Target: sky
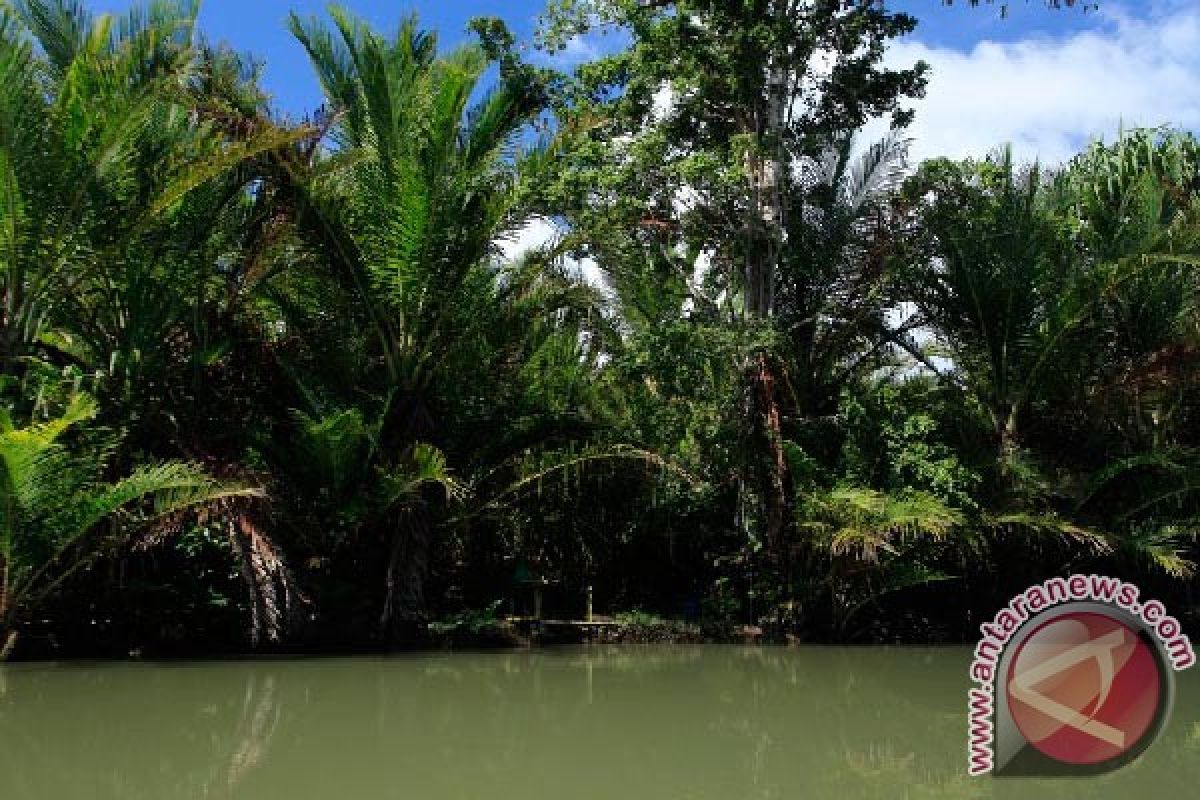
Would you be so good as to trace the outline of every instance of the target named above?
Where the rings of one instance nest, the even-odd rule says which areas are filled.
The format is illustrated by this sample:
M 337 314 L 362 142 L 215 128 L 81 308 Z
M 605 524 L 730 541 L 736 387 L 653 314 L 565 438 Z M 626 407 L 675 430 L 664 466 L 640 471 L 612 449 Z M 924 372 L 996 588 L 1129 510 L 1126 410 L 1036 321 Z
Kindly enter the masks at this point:
M 1015 3 L 1009 20 L 1001 20 L 989 9 L 951 8 L 938 8 L 940 0 L 904 2 L 924 22 L 913 35 L 889 49 L 888 60 L 899 65 L 923 59 L 933 67 L 926 98 L 915 103 L 916 119 L 910 131 L 914 160 L 938 154 L 956 157 L 979 156 L 1000 144 L 1011 143 L 1019 158 L 1059 164 L 1094 137 L 1112 138 L 1120 127 L 1172 125 L 1200 132 L 1200 0 L 1102 0 L 1098 12 L 1050 11 L 1038 0 Z
M 910 132 L 914 160 L 933 155 L 980 156 L 1002 143 L 1011 143 L 1021 159 L 1059 163 L 1096 135 L 1112 137 L 1120 126 L 1170 124 L 1200 131 L 1200 0 L 1101 0 L 1099 11 L 1048 10 L 1043 0 L 1010 0 L 1008 18 L 1002 18 L 997 4 L 971 8 L 968 0 L 958 0 L 948 8 L 941 0 L 890 0 L 893 8 L 914 14 L 921 21 L 915 33 L 892 46 L 887 59 L 898 66 L 925 59 L 934 68 L 926 97 L 914 103 L 917 114 Z M 225 41 L 265 62 L 264 82 L 277 107 L 298 118 L 320 104 L 320 93 L 302 50 L 285 29 L 289 9 L 304 15 L 324 13 L 326 0 L 203 0 L 199 26 L 210 39 Z M 343 0 L 342 4 L 383 30 L 392 29 L 405 14 L 415 10 L 425 28 L 436 30 L 445 48 L 467 40 L 466 23 L 474 15 L 502 16 L 520 38 L 530 37 L 545 0 Z M 602 53 L 613 38 L 578 39 L 558 60 L 560 67 Z M 122 10 L 129 0 L 94 0 L 90 6 L 97 11 Z M 882 123 L 866 134 L 882 133 Z

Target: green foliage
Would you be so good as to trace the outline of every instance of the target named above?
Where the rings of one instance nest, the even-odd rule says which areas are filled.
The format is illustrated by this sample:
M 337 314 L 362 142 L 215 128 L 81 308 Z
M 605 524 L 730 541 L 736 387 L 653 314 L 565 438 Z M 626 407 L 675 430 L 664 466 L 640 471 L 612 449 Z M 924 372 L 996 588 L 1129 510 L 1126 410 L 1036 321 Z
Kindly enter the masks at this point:
M 60 415 L 43 422 L 15 426 L 7 413 L 0 420 L 0 559 L 0 623 L 7 634 L 76 571 L 108 553 L 154 521 L 228 498 L 258 496 L 259 490 L 216 482 L 195 465 L 175 461 L 143 465 L 115 483 L 101 480 L 110 451 L 96 447 L 86 452 L 74 452 L 65 440 L 73 428 L 95 417 L 96 406 L 88 396 L 76 395 Z
M 639 609 L 619 612 L 613 615 L 613 619 L 621 625 L 630 626 L 649 627 L 664 624 L 666 621 L 662 617 L 651 612 Z
M 576 599 L 587 585 L 631 627 L 665 629 L 676 615 L 820 638 L 959 638 L 1017 582 L 1076 567 L 1130 573 L 1177 593 L 1194 571 L 1200 480 L 1200 147 L 1189 133 L 1125 130 L 1056 169 L 1016 164 L 1007 149 L 981 160 L 907 163 L 906 103 L 923 90 L 927 67 L 890 61 L 886 48 L 916 22 L 877 3 L 560 0 L 546 10 L 534 60 L 500 19 L 473 20 L 474 43 L 447 50 L 411 17 L 385 35 L 338 6 L 324 18 L 288 18 L 324 92 L 324 109 L 295 125 L 270 108 L 255 64 L 197 36 L 195 2 L 154 2 L 121 15 L 98 15 L 69 0 L 0 2 L 0 613 L 5 631 L 27 630 L 33 608 L 63 632 L 78 609 L 108 606 L 109 632 L 179 628 L 178 620 L 249 614 L 252 642 L 296 638 L 320 648 L 499 634 L 498 611 L 523 563 Z M 577 34 L 612 33 L 607 55 L 563 73 L 545 66 Z M 881 116 L 894 128 L 877 143 L 859 143 L 858 130 Z M 545 244 L 512 253 L 531 225 L 553 232 Z
M 956 507 L 969 510 L 976 508 L 982 481 L 982 476 L 957 453 L 953 445 L 954 431 L 948 419 L 964 410 L 946 402 L 945 392 L 926 379 L 913 378 L 897 382 L 886 380 L 873 383 L 845 396 L 841 411 L 847 436 L 842 448 L 842 466 L 847 480 L 855 484 L 885 487 L 889 490 L 914 489 L 927 492 Z
M 953 527 L 963 522 L 962 514 L 946 506 L 931 495 L 911 492 L 899 495 L 889 495 L 871 490 L 855 488 L 837 488 L 825 493 L 813 493 L 806 498 L 799 512 L 802 528 L 813 532 L 819 547 L 836 557 L 847 556 L 860 561 L 878 563 L 882 554 L 895 555 L 897 551 L 896 543 L 908 536 L 944 539 Z

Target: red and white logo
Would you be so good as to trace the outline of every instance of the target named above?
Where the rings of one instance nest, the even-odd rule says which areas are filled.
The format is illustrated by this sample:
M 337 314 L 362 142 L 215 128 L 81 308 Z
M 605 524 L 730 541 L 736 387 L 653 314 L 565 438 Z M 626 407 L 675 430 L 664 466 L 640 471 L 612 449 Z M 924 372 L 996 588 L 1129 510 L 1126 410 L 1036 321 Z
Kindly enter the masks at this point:
M 1112 771 L 1134 760 L 1151 745 L 1165 724 L 1173 699 L 1173 673 L 1193 666 L 1197 658 L 1180 622 L 1157 600 L 1142 601 L 1138 587 L 1114 578 L 1092 575 L 1075 575 L 1065 578 L 1054 578 L 1025 590 L 980 628 L 983 636 L 976 648 L 969 674 L 977 685 L 969 691 L 968 772 L 973 775 L 1087 775 Z
M 1009 714 L 1024 740 L 1043 754 L 1061 763 L 1093 765 L 1113 760 L 1134 749 L 1151 730 L 1165 692 L 1156 655 L 1138 633 L 1114 617 L 1092 612 L 1068 612 L 1038 626 L 1019 646 L 1006 676 Z

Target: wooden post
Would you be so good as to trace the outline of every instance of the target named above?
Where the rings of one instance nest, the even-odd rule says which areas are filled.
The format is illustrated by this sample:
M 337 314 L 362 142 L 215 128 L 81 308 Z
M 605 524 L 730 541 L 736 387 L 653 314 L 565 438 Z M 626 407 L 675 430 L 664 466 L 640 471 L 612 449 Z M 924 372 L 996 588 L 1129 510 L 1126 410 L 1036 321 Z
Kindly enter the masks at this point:
M 0 662 L 5 662 L 10 658 L 15 650 L 18 637 L 18 630 L 15 628 L 9 630 L 4 638 L 2 646 L 0 649 Z

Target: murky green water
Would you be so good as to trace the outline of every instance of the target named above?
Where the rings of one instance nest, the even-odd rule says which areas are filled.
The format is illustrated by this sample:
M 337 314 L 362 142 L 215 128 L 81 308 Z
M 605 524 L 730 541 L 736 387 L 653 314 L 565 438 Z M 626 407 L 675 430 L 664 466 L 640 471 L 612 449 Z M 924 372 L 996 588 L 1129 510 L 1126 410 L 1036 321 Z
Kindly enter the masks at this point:
M 1175 713 L 1165 734 L 1138 763 L 1102 779 L 1044 781 L 967 779 L 964 766 L 967 650 L 959 650 L 710 648 L 598 648 L 519 653 L 169 664 L 21 665 L 0 668 L 0 797 L 6 800 L 250 798 L 264 800 L 387 798 L 525 800 L 672 798 L 731 800 L 738 798 L 1092 798 L 1196 797 L 1200 784 L 1200 672 L 1181 675 Z

